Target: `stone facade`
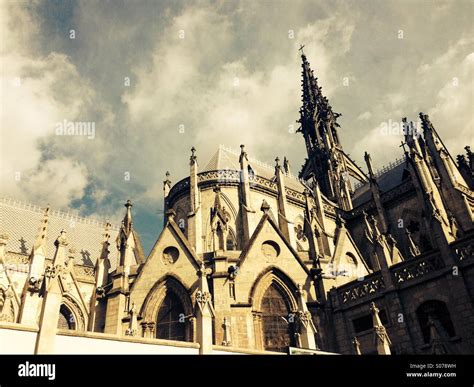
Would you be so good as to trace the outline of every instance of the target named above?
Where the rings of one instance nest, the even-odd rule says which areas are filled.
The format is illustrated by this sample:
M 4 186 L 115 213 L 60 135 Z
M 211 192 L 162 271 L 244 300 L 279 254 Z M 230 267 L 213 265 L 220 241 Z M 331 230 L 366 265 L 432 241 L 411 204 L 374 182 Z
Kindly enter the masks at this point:
M 455 163 L 426 114 L 420 113 L 422 133 L 415 132 L 413 124 L 405 121 L 405 156 L 381 171 L 374 173 L 370 156 L 366 153 L 367 174 L 348 157 L 338 139 L 338 113 L 333 112 L 303 54 L 303 104 L 298 132 L 303 135 L 308 156 L 298 177 L 292 174 L 287 158 L 271 167 L 250 157 L 242 144 L 239 153 L 221 146 L 202 169 L 195 148 L 191 149 L 189 176 L 173 185 L 168 172 L 163 185 L 165 214 L 164 227 L 147 258 L 132 223 L 132 202 L 128 201 L 123 222 L 120 228 L 62 214 L 2 201 L 2 224 L 0 246 L 0 321 L 36 328 L 35 353 L 55 353 L 57 334 L 68 330 L 68 337 L 91 335 L 153 343 L 153 339 L 186 342 L 199 353 L 212 353 L 217 346 L 253 351 L 282 352 L 294 347 L 349 354 L 474 353 L 474 229 L 473 156 L 469 149 Z M 31 224 L 41 225 L 34 238 Z M 115 245 L 111 247 L 110 238 L 115 237 Z

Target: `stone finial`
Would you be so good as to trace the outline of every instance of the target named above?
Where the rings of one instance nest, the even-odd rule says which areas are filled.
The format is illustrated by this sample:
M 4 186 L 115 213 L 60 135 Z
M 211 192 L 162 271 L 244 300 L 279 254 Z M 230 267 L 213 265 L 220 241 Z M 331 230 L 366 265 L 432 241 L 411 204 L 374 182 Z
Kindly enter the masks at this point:
M 248 160 L 246 151 L 245 150 L 245 145 L 242 144 L 240 145 L 241 151 L 239 158 L 239 163 L 242 163 L 244 159 L 245 160 Z
M 196 148 L 193 146 L 191 149 L 190 163 L 191 165 L 195 164 L 197 159 L 196 152 Z
M 130 199 L 129 198 L 124 205 L 124 208 L 125 206 L 127 210 L 126 214 L 126 218 L 128 218 L 131 222 L 131 207 L 132 209 L 133 205 Z
M 369 309 L 373 316 L 375 320 L 374 321 L 374 325 L 382 325 L 378 314 L 379 313 L 379 309 L 378 308 L 374 302 L 373 301 L 370 305 L 370 309 Z
M 374 340 L 377 350 L 378 354 L 386 354 L 384 355 L 391 354 L 390 346 L 391 341 L 387 333 L 385 328 L 382 323 L 379 316 L 379 310 L 373 301 L 370 307 L 370 312 L 372 313 L 374 334 Z
M 284 156 L 283 165 L 284 170 L 286 174 L 289 174 L 290 172 L 290 165 L 289 161 L 286 156 Z
M 421 119 L 422 126 L 425 131 L 433 129 L 433 126 L 429 118 L 428 114 L 423 114 L 425 113 L 421 112 L 419 114 L 420 121 Z
M 265 199 L 262 201 L 261 210 L 261 211 L 265 213 L 265 214 L 269 212 L 270 208 L 271 208 L 267 201 Z
M 66 232 L 64 229 L 62 229 L 59 236 L 58 237 L 55 242 L 55 246 L 59 246 L 59 245 L 63 246 L 67 246 L 69 243 L 67 239 Z
M 360 350 L 360 343 L 357 338 L 358 337 L 354 336 L 352 341 L 353 347 L 354 345 L 354 350 L 356 355 L 360 355 L 362 354 Z
M 170 172 L 168 171 L 166 171 L 165 176 L 165 180 L 162 182 L 166 185 L 170 185 L 171 183 L 170 178 L 169 180 L 170 174 Z

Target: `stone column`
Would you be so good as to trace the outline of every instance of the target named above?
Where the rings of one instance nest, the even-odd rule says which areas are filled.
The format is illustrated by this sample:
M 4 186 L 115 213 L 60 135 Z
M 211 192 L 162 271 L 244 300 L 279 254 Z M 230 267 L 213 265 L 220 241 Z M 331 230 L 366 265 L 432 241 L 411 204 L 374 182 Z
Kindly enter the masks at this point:
M 199 354 L 208 354 L 212 353 L 213 339 L 213 328 L 212 330 L 213 319 L 215 315 L 214 309 L 212 303 L 212 297 L 209 291 L 207 280 L 207 270 L 205 266 L 203 261 L 200 269 L 197 273 L 199 277 L 198 283 L 198 287 L 195 298 L 196 333 L 198 343 L 200 344 Z

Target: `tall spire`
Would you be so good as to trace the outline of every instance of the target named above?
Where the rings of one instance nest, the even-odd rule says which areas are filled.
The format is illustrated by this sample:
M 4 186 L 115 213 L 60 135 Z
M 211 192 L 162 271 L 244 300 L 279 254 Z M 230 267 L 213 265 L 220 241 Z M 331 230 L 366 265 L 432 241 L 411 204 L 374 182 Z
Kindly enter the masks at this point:
M 474 195 L 464 177 L 430 120 L 427 114 L 421 113 L 419 115 L 422 124 L 425 147 L 425 156 L 428 160 L 428 164 L 438 187 L 448 213 L 448 217 L 454 217 L 458 222 L 462 229 L 467 230 L 471 228 L 474 220 Z M 453 237 L 456 237 L 456 231 L 452 230 Z M 454 203 L 463 203 L 461 206 Z
M 341 114 L 333 112 L 328 100 L 322 93 L 322 89 L 318 84 L 317 80 L 304 53 L 301 54 L 302 62 L 302 106 L 300 109 L 300 122 L 302 126 L 300 130 L 310 142 L 307 144 L 308 150 L 317 147 L 322 147 L 330 150 L 334 146 L 340 146 L 339 140 L 336 130 L 339 125 L 336 120 Z
M 250 222 L 251 214 L 255 213 L 251 206 L 250 188 L 249 165 L 247 152 L 245 150 L 245 146 L 240 144 L 241 152 L 239 157 L 240 171 L 240 179 L 239 200 L 242 206 L 241 217 L 241 224 L 239 232 L 240 236 L 238 243 L 239 243 L 240 249 L 244 247 L 250 238 Z
M 297 132 L 302 133 L 305 141 L 308 157 L 298 177 L 308 181 L 317 182 L 321 189 L 322 193 L 332 200 L 336 201 L 343 210 L 352 210 L 352 203 L 351 199 L 352 189 L 349 176 L 361 181 L 367 181 L 367 177 L 355 163 L 344 153 L 337 130 L 339 126 L 337 119 L 341 114 L 334 112 L 328 100 L 322 93 L 322 89 L 318 84 L 317 80 L 304 53 L 302 53 L 302 104 L 300 111 L 299 127 Z
M 113 311 L 113 313 L 107 312 L 105 323 L 104 332 L 108 333 L 122 335 L 122 319 L 127 316 L 124 314 L 127 310 L 127 299 L 130 289 L 130 276 L 132 272 L 132 266 L 139 265 L 144 263 L 144 254 L 140 239 L 133 227 L 131 210 L 132 204 L 128 199 L 125 205 L 126 211 L 116 242 L 119 253 L 119 260 L 117 268 L 111 273 L 112 285 L 111 289 L 107 292 L 107 311 Z M 104 247 L 106 248 L 106 241 L 104 241 Z
M 167 221 L 167 218 L 166 213 L 168 209 L 168 196 L 171 189 L 171 187 L 170 174 L 168 170 L 165 175 L 165 179 L 163 182 L 163 215 L 164 213 L 163 221 L 163 225 L 165 225 Z
M 443 197 L 443 184 L 439 184 L 439 178 L 431 160 L 433 156 L 436 152 L 427 149 L 432 148 L 432 141 L 428 140 L 428 145 L 420 135 L 412 122 L 408 122 L 406 118 L 403 118 L 405 137 L 405 141 L 409 148 L 409 152 L 407 157 L 410 173 L 414 182 L 419 200 L 423 206 L 429 217 L 425 219 L 428 229 L 439 226 L 445 240 L 449 243 L 455 239 L 452 232 L 447 211 Z M 425 140 L 431 136 L 425 134 Z M 426 122 L 424 128 L 428 128 Z M 432 237 L 434 243 L 434 233 Z
M 280 164 L 280 159 L 276 156 L 275 163 L 275 176 L 277 188 L 278 195 L 277 199 L 278 219 L 278 225 L 280 230 L 290 243 L 292 246 L 296 247 L 296 236 L 294 231 L 294 227 L 291 227 L 292 223 L 288 218 L 289 209 L 287 200 L 286 195 L 286 189 L 285 184 L 284 173 Z
M 196 153 L 196 149 L 193 147 L 191 148 L 190 165 L 189 190 L 190 210 L 187 221 L 187 237 L 196 253 L 203 253 L 202 219 L 201 200 L 201 195 L 198 183 L 198 165 Z
M 137 234 L 133 227 L 133 222 L 131 209 L 133 206 L 130 200 L 128 200 L 124 205 L 126 208 L 126 212 L 118 235 L 116 239 L 116 245 L 120 255 L 119 265 L 128 267 L 131 265 L 142 263 L 144 259 L 143 249 L 141 243 Z
M 170 173 L 168 170 L 165 175 L 165 180 L 163 181 L 163 185 L 164 199 L 166 200 L 167 197 L 171 188 Z

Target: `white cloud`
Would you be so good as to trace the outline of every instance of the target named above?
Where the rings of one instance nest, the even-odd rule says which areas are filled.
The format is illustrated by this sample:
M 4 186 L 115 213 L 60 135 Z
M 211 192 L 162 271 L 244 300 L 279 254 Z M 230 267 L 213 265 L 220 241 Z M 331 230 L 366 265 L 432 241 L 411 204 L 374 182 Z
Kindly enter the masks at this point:
M 54 207 L 66 207 L 70 204 L 72 200 L 82 198 L 84 194 L 84 190 L 87 183 L 87 172 L 84 166 L 68 159 L 55 159 L 42 162 L 37 169 L 30 171 L 24 176 L 19 184 L 23 192 L 29 197 L 34 197 L 37 202 L 42 203 L 54 203 Z
M 87 181 L 87 170 L 77 162 L 57 154 L 49 154 L 45 160 L 40 144 L 48 145 L 53 137 L 56 123 L 65 120 L 83 119 L 84 106 L 95 104 L 94 98 L 95 94 L 89 83 L 82 79 L 74 65 L 66 55 L 53 52 L 46 56 L 38 55 L 30 45 L 39 29 L 35 21 L 20 3 L 3 2 L 1 7 L 0 18 L 6 32 L 6 43 L 1 55 L 2 68 L 1 73 L 2 108 L 0 113 L 1 133 L 2 166 L 0 176 L 2 183 L 2 194 L 24 200 L 42 203 L 46 201 L 66 207 L 73 200 L 82 198 Z
M 371 118 L 372 117 L 372 113 L 370 111 L 366 111 L 366 112 L 360 114 L 357 118 L 357 120 L 367 120 Z
M 224 59 L 229 57 L 229 48 L 235 46 L 237 36 L 230 31 L 232 24 L 230 16 L 210 7 L 189 7 L 172 20 L 171 24 L 158 36 L 151 63 L 142 63 L 134 69 L 137 87 L 121 96 L 128 109 L 132 127 L 140 127 L 141 144 L 148 149 L 154 148 L 155 143 L 160 144 L 161 153 L 149 152 L 153 165 L 161 165 L 161 174 L 169 168 L 173 175 L 181 173 L 186 166 L 187 154 L 184 158 L 182 152 L 187 144 L 196 146 L 202 166 L 221 142 L 235 148 L 244 143 L 255 157 L 266 157 L 271 160 L 276 156 L 275 149 L 283 149 L 288 154 L 300 154 L 296 145 L 303 146 L 301 138 L 294 134 L 297 124 L 300 95 L 300 61 L 297 50 L 299 42 L 305 42 L 305 51 L 319 53 L 311 63 L 325 90 L 325 94 L 330 94 L 341 80 L 327 82 L 330 72 L 330 63 L 349 50 L 355 25 L 340 15 L 333 15 L 302 27 L 295 31 L 295 40 L 283 47 L 279 61 L 260 67 L 248 62 L 243 51 L 235 61 Z M 160 187 L 146 191 L 145 197 L 150 198 L 150 192 L 161 192 Z M 185 134 L 179 134 L 180 124 L 184 125 Z M 179 39 L 179 30 L 184 31 L 184 39 Z M 329 43 L 337 41 L 336 46 Z
M 455 154 L 463 153 L 464 146 L 473 144 L 474 134 L 474 115 L 472 111 L 473 95 L 474 63 L 474 52 L 471 52 L 457 65 L 451 73 L 458 76 L 445 83 L 436 96 L 436 104 L 433 108 L 428 110 L 431 120 L 435 128 L 442 129 L 443 137 L 443 141 L 451 152 Z

